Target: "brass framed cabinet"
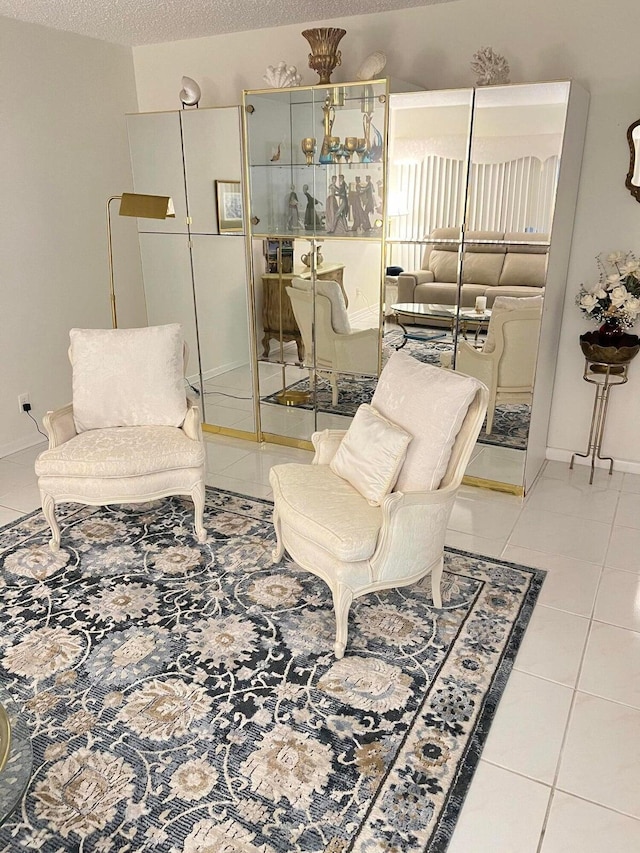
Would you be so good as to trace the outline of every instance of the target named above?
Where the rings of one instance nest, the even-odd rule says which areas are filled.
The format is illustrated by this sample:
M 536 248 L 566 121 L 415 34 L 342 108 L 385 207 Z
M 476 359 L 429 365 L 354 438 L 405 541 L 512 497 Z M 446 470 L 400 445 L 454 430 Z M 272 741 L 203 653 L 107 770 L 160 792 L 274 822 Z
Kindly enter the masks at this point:
M 261 429 L 265 438 L 290 444 L 307 443 L 315 429 L 347 427 L 357 404 L 370 398 L 381 364 L 382 318 L 381 286 L 383 282 L 387 114 L 390 90 L 406 85 L 380 80 L 362 83 L 245 91 L 243 96 L 247 184 L 248 238 L 258 342 L 256 350 Z
M 254 401 L 254 361 L 251 355 L 251 318 L 248 301 L 246 250 L 242 220 L 242 141 L 240 107 L 227 107 L 128 115 L 127 120 L 135 192 L 172 196 L 176 214 L 175 219 L 160 221 L 139 218 L 138 226 L 148 324 L 182 323 L 190 353 L 188 376 L 190 392 L 199 399 L 206 428 L 256 438 L 258 429 Z M 224 233 L 229 215 L 238 216 L 239 229 Z

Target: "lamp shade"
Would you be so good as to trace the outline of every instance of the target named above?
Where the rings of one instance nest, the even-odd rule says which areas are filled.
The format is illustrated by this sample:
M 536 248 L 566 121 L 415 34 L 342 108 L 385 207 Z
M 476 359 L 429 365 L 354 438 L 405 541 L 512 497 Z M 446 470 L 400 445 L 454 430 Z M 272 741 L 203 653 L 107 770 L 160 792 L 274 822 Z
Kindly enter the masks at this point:
M 158 219 L 175 218 L 175 213 L 172 199 L 171 197 L 132 193 L 123 193 L 121 197 L 121 202 L 118 215 L 125 216 Z

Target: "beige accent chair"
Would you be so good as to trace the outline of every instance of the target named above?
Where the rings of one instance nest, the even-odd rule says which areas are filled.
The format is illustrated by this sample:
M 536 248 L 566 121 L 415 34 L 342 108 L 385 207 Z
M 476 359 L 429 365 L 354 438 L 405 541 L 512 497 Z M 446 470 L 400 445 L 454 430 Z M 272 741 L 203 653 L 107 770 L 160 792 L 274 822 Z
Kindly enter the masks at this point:
M 339 394 L 338 381 L 339 374 L 355 374 L 376 375 L 378 371 L 378 352 L 379 334 L 376 328 L 352 330 L 350 326 L 343 294 L 338 283 L 330 281 L 318 281 L 315 300 L 315 347 L 313 334 L 314 317 L 313 292 L 310 288 L 310 282 L 302 279 L 293 279 L 292 286 L 286 288 L 296 320 L 301 332 L 305 353 L 305 367 L 313 367 L 313 356 L 315 352 L 315 367 L 318 372 L 328 374 L 332 390 L 332 405 L 337 407 Z
M 205 454 L 198 407 L 186 398 L 184 376 L 188 354 L 180 325 L 174 325 L 122 330 L 71 330 L 69 355 L 73 371 L 73 403 L 46 414 L 43 422 L 49 438 L 49 448 L 38 456 L 35 466 L 44 514 L 52 532 L 50 547 L 55 551 L 60 547 L 60 529 L 54 512 L 57 504 L 68 502 L 97 506 L 101 505 L 146 502 L 173 495 L 191 496 L 194 506 L 196 539 L 203 544 L 207 535 L 203 523 L 205 492 Z
M 277 541 L 272 558 L 278 563 L 286 550 L 298 565 L 322 579 L 331 589 L 336 620 L 335 657 L 343 657 L 347 641 L 349 608 L 353 599 L 371 592 L 413 584 L 430 572 L 434 607 L 442 607 L 440 587 L 446 528 L 457 493 L 486 412 L 488 391 L 480 382 L 464 377 L 468 384 L 456 415 L 459 430 L 456 434 L 453 414 L 447 405 L 449 378 L 463 379 L 458 374 L 421 363 L 397 351 L 383 369 L 371 406 L 391 421 L 395 410 L 395 423 L 414 436 L 405 457 L 394 489 L 389 492 L 374 506 L 360 491 L 331 469 L 346 432 L 326 429 L 311 436 L 316 451 L 311 465 L 292 463 L 272 467 L 269 477 L 274 496 L 274 523 Z M 448 443 L 446 453 L 436 449 L 438 470 L 429 490 L 422 461 L 433 449 L 435 433 L 445 436 Z M 365 440 L 361 445 L 365 456 L 370 453 Z M 375 474 L 375 470 L 364 474 L 365 479 Z
M 489 398 L 487 414 L 486 433 L 490 434 L 492 430 L 496 405 L 502 403 L 531 403 L 532 401 L 543 300 L 542 296 L 529 298 L 498 297 L 494 304 L 485 342 L 482 350 L 475 349 L 469 342 L 461 340 L 457 348 L 456 370 L 466 375 L 474 376 L 489 388 Z

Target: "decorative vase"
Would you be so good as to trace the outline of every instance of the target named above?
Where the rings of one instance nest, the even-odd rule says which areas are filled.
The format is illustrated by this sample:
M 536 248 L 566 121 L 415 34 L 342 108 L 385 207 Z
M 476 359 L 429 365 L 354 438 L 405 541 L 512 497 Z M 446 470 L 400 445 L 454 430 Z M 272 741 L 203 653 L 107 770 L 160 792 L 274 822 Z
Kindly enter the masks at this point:
M 302 32 L 302 36 L 309 42 L 312 52 L 308 55 L 309 67 L 320 75 L 319 84 L 327 84 L 331 82 L 331 74 L 335 68 L 341 64 L 341 52 L 337 48 L 340 41 L 346 33 L 346 30 L 339 28 L 314 28 Z
M 602 346 L 617 346 L 624 335 L 624 329 L 620 322 L 614 318 L 606 320 L 599 328 L 598 331 L 599 340 Z
M 580 336 L 580 343 L 581 349 L 587 361 L 608 364 L 623 364 L 632 360 L 640 350 L 640 338 L 636 335 L 625 333 L 618 327 L 617 338 L 608 340 L 603 338 L 600 330 L 593 332 L 588 332 Z

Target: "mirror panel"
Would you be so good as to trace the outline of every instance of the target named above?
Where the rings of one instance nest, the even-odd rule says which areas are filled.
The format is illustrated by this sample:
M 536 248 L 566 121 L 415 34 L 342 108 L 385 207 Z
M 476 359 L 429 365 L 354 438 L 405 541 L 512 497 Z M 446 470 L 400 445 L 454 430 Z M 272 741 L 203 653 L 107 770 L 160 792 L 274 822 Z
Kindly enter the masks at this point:
M 220 234 L 215 181 L 237 181 L 241 191 L 242 171 L 242 150 L 240 108 L 230 107 L 163 113 L 142 114 L 127 116 L 135 191 L 173 196 L 176 209 L 176 220 L 138 220 L 148 324 L 181 322 L 190 351 L 189 381 L 194 395 L 199 395 L 204 425 L 252 433 L 257 431 L 253 398 L 253 360 L 250 347 L 246 252 L 244 234 Z M 171 228 L 175 233 L 162 233 Z
M 127 115 L 127 128 L 128 132 L 135 192 L 170 196 L 174 202 L 175 217 L 164 220 L 155 220 L 149 219 L 139 220 L 139 230 L 148 232 L 167 233 L 187 233 L 187 211 L 182 153 L 180 142 L 180 114 L 176 112 Z
M 499 295 L 517 297 L 543 294 L 555 209 L 570 83 L 559 83 L 488 87 L 450 92 L 409 93 L 391 96 L 389 124 L 389 184 L 387 267 L 403 267 L 405 272 L 387 271 L 384 308 L 388 321 L 386 341 L 400 334 L 393 324 L 392 303 L 422 302 L 423 319 L 400 314 L 399 319 L 411 333 L 405 350 L 426 362 L 455 367 L 461 346 L 480 352 L 484 344 L 494 299 Z M 532 393 L 522 391 L 522 399 L 512 403 L 487 433 L 483 430 L 467 473 L 481 481 L 491 480 L 522 489 Z M 434 303 L 449 304 L 455 321 L 438 321 Z M 537 324 L 530 361 L 535 365 L 539 328 Z M 425 343 L 417 340 L 420 336 L 433 338 Z M 489 374 L 477 377 L 489 384 Z
M 187 369 L 187 380 L 192 389 L 199 394 L 202 383 L 200 366 L 198 336 L 194 310 L 190 254 L 187 237 L 181 234 L 140 233 L 139 237 L 148 325 L 182 324 L 185 341 L 189 349 L 189 359 Z M 203 410 L 205 401 L 201 401 Z

